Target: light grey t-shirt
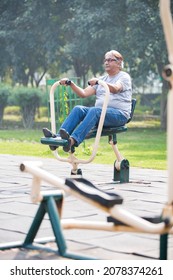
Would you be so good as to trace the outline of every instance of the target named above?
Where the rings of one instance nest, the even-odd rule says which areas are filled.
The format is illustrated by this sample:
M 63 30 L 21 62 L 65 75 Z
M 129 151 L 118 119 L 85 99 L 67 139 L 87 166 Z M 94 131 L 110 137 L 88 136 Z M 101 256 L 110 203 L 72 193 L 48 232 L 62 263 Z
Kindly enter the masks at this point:
M 115 84 L 116 82 L 120 82 L 122 85 L 122 91 L 115 94 L 110 92 L 110 96 L 109 100 L 108 107 L 112 107 L 121 110 L 124 115 L 128 118 L 130 117 L 131 107 L 132 94 L 132 90 L 131 79 L 129 74 L 123 71 L 120 71 L 117 75 L 113 76 L 106 75 L 99 78 L 100 79 L 106 82 L 111 84 Z M 98 107 L 102 107 L 103 105 L 105 94 L 105 90 L 103 86 L 99 85 L 95 85 L 94 87 L 96 90 L 96 99 L 95 106 Z

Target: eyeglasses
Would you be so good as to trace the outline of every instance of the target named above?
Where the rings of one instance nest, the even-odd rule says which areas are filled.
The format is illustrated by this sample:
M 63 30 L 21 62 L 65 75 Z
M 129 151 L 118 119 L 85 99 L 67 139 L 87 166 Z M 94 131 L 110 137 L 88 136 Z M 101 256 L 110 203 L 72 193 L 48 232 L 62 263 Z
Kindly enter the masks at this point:
M 118 61 L 118 59 L 114 59 L 108 58 L 109 59 L 104 59 L 103 61 L 104 63 L 107 62 L 109 63 L 114 61 Z

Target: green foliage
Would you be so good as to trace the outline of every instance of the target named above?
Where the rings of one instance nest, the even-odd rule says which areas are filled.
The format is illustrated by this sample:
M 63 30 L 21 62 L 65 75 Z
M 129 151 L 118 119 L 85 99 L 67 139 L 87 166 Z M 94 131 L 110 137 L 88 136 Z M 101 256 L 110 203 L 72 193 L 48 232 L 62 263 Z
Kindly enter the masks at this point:
M 55 90 L 54 94 L 55 108 L 55 114 L 56 124 L 57 130 L 75 105 L 83 104 L 83 99 L 78 96 L 73 92 L 71 87 L 62 86 L 58 86 Z M 47 81 L 49 86 L 53 84 L 56 81 L 54 80 L 49 80 Z M 73 81 L 77 80 L 76 79 L 74 76 Z M 48 91 L 49 91 L 48 87 L 47 90 Z M 48 94 L 48 98 L 49 100 L 49 96 Z
M 76 0 L 52 0 L 48 1 L 38 0 L 23 1 L 13 0 L 1 0 L 0 22 L 1 64 L 0 74 L 4 77 L 4 71 L 9 67 L 14 81 L 26 85 L 30 82 L 38 86 L 43 75 L 50 70 L 52 77 L 74 67 L 77 77 L 81 77 L 85 80 L 90 70 L 94 75 L 103 72 L 102 63 L 103 55 L 107 50 L 112 48 L 121 51 L 125 58 L 125 65 L 130 71 L 136 83 L 143 82 L 150 70 L 160 75 L 163 64 L 166 60 L 165 42 L 159 12 L 159 1 L 147 0 L 123 0 L 119 1 L 107 0 L 90 0 L 86 1 Z
M 129 160 L 131 167 L 150 168 L 159 169 L 166 169 L 166 133 L 157 128 L 146 127 L 146 125 L 141 126 L 141 123 L 139 123 L 139 127 L 129 128 L 127 132 L 118 135 L 118 145 L 119 149 L 123 156 Z M 3 154 L 26 155 L 30 156 L 47 157 L 53 157 L 52 153 L 49 148 L 49 147 L 40 143 L 40 139 L 42 136 L 42 130 L 21 130 L 4 130 L 0 137 L 0 153 Z M 102 137 L 99 146 L 94 162 L 101 164 L 110 164 L 113 166 L 115 159 L 114 153 L 111 147 L 108 143 L 107 137 Z M 94 142 L 94 139 L 89 139 L 79 146 L 76 150 L 75 155 L 77 155 L 77 158 L 83 159 L 87 159 L 90 157 L 92 150 L 92 146 Z M 59 147 L 59 152 L 62 157 L 66 157 L 68 155 Z
M 41 92 L 39 89 L 35 88 L 32 88 L 20 87 L 15 89 L 14 96 L 16 102 L 18 106 L 20 106 L 21 113 L 22 117 L 23 123 L 24 128 L 32 128 L 34 123 L 35 113 L 36 115 L 36 109 L 39 107 L 41 99 Z
M 1 0 L 0 15 L 0 32 L 1 54 L 3 65 L 2 71 L 0 68 L 0 73 L 3 74 L 5 67 L 10 67 L 13 81 L 14 81 L 26 86 L 29 82 L 33 85 L 38 86 L 40 81 L 52 62 L 57 59 L 60 47 L 63 41 L 63 37 L 59 30 L 63 22 L 66 9 L 63 8 L 63 1 L 59 0 L 54 1 L 54 0 L 47 1 L 43 0 L 31 0 L 27 1 L 9 0 Z M 58 12 L 63 10 L 63 13 Z M 36 71 L 38 75 L 35 75 Z
M 2 125 L 2 121 L 5 107 L 6 107 L 8 103 L 8 99 L 10 94 L 10 87 L 6 85 L 1 83 L 0 86 L 0 128 Z
M 46 107 L 39 107 L 39 116 L 40 118 L 44 117 L 48 117 L 48 108 Z
M 4 114 L 8 115 L 19 116 L 20 114 L 20 107 L 18 106 L 7 106 L 4 111 Z
M 4 80 L 6 75 L 10 73 L 13 84 L 17 83 L 25 85 L 31 84 L 37 87 L 45 73 L 50 73 L 53 77 L 62 75 L 69 70 L 74 69 L 77 77 L 83 77 L 83 85 L 85 85 L 89 76 L 102 74 L 104 70 L 102 66 L 102 61 L 104 53 L 110 49 L 117 49 L 122 53 L 125 59 L 125 68 L 131 75 L 133 79 L 133 85 L 140 87 L 147 84 L 147 77 L 154 73 L 156 78 L 160 79 L 163 67 L 168 61 L 166 48 L 162 25 L 160 19 L 159 0 L 120 0 L 90 0 L 86 1 L 76 0 L 48 0 L 31 0 L 27 1 L 9 0 L 1 0 L 0 15 L 0 41 L 1 47 L 0 52 L 1 62 L 0 75 Z M 160 110 L 162 127 L 165 129 L 166 111 L 166 97 L 168 90 L 168 83 L 162 80 L 163 86 Z M 172 7 L 173 9 L 173 0 L 171 0 Z M 153 110 L 159 111 L 158 108 Z
M 65 91 L 63 87 L 60 87 L 59 90 L 58 101 L 60 106 L 57 107 L 59 108 L 58 115 L 59 123 L 62 124 L 62 123 L 66 117 L 69 113 L 68 100 L 68 94 L 66 90 Z
M 127 34 L 128 44 L 131 50 L 130 53 L 130 57 L 127 53 L 129 63 L 132 67 L 131 68 L 131 75 L 136 78 L 135 82 L 138 83 L 140 76 L 145 77 L 151 72 L 155 73 L 159 76 L 161 76 L 162 70 L 165 63 L 167 63 L 167 57 L 166 46 L 161 22 L 160 17 L 159 5 L 159 1 L 147 0 L 142 0 L 138 1 L 134 0 L 130 0 L 128 4 L 128 10 L 129 14 L 127 24 L 129 27 Z
M 102 0 L 96 1 L 91 0 L 85 1 L 76 0 L 72 1 L 68 0 L 68 4 L 72 12 L 64 25 L 66 43 L 64 47 L 64 56 L 70 57 L 77 76 L 83 77 L 83 83 L 86 84 L 86 77 L 90 69 L 94 75 L 104 72 L 102 65 L 104 53 L 110 49 L 121 49 L 122 53 L 126 43 L 124 39 L 126 20 L 126 16 L 122 18 L 122 14 L 126 14 L 126 0 L 118 1 L 106 1 Z

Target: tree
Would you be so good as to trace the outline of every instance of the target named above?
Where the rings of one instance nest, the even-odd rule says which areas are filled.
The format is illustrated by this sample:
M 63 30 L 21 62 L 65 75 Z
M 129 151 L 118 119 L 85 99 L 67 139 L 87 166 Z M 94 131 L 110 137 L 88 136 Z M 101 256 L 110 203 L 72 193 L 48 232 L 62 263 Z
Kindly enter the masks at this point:
M 63 28 L 65 32 L 66 40 L 66 44 L 64 48 L 64 55 L 67 55 L 71 63 L 74 67 L 77 76 L 82 76 L 84 85 L 89 70 L 91 70 L 94 75 L 97 73 L 102 73 L 103 71 L 102 65 L 104 53 L 110 49 L 120 48 L 121 44 L 123 40 L 122 36 L 125 32 L 125 20 L 122 21 L 122 13 L 126 15 L 126 0 L 119 1 L 115 1 L 111 0 L 108 1 L 102 0 L 95 1 L 91 0 L 85 1 L 75 0 L 73 1 L 69 1 L 69 3 L 71 14 Z M 117 41 L 114 40 L 118 37 Z
M 56 11 L 62 7 L 62 1 L 58 0 L 52 0 L 48 1 L 44 0 L 30 0 L 26 1 L 10 0 L 2 0 L 1 3 L 0 16 L 1 14 L 0 23 L 1 30 L 0 35 L 0 41 L 2 41 L 5 47 L 4 53 L 8 53 L 9 61 L 9 66 L 11 67 L 14 81 L 26 85 L 30 81 L 32 85 L 38 86 L 40 81 L 45 73 L 48 71 L 50 65 L 57 57 L 63 42 L 63 38 L 60 32 L 60 28 L 62 21 L 62 14 Z M 36 79 L 35 74 L 37 72 L 41 73 L 39 79 Z
M 36 88 L 21 87 L 15 88 L 13 99 L 15 99 L 16 105 L 17 105 L 21 108 L 20 109 L 21 112 L 23 125 L 25 129 L 30 129 L 33 127 L 34 123 L 35 116 L 37 108 L 39 108 L 39 107 L 41 100 L 41 96 L 42 94 L 40 90 Z
M 4 84 L 0 83 L 0 128 L 2 125 L 4 110 L 8 103 L 8 99 L 10 94 L 10 90 L 9 86 L 8 86 Z
M 0 42 L 3 47 L 0 51 L 1 55 L 1 66 L 0 73 L 3 77 L 6 69 L 10 69 L 13 74 L 14 81 L 27 85 L 29 80 L 34 85 L 38 85 L 45 72 L 51 72 L 53 76 L 64 72 L 73 67 L 77 76 L 83 78 L 83 83 L 85 86 L 88 75 L 103 74 L 102 61 L 105 52 L 111 49 L 116 49 L 120 51 L 125 58 L 125 67 L 131 75 L 135 84 L 145 84 L 150 73 L 154 73 L 161 80 L 163 67 L 167 62 L 167 54 L 163 31 L 160 18 L 159 9 L 159 0 L 120 0 L 90 0 L 86 1 L 76 0 L 52 0 L 48 1 L 44 0 L 25 0 L 21 1 L 15 0 L 1 0 L 0 7 Z M 162 80 L 161 117 L 162 128 L 166 128 L 166 96 L 168 89 L 168 83 Z M 34 72 L 39 72 L 40 76 L 37 80 Z
M 128 30 L 127 34 L 128 44 L 130 51 L 130 56 L 127 52 L 127 56 L 133 78 L 138 80 L 142 75 L 144 83 L 146 82 L 148 76 L 151 71 L 158 75 L 158 79 L 162 79 L 162 72 L 164 65 L 166 65 L 168 61 L 165 41 L 160 16 L 159 5 L 159 1 L 147 0 L 142 0 L 138 1 L 132 0 L 128 0 L 128 11 L 130 16 L 128 16 Z M 166 130 L 166 104 L 168 88 L 168 83 L 163 80 L 162 81 L 161 111 L 161 127 Z

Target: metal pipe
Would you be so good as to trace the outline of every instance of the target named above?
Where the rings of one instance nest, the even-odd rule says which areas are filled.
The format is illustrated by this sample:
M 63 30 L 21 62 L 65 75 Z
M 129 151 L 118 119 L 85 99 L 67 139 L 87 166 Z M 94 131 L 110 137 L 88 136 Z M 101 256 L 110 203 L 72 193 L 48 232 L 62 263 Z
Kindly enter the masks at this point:
M 167 151 L 168 173 L 168 204 L 172 204 L 173 206 L 173 76 L 171 68 L 169 73 L 168 71 L 167 74 L 167 80 L 169 80 L 171 87 L 171 88 L 168 94 L 167 109 L 167 140 Z M 160 0 L 160 14 L 162 22 L 164 33 L 168 51 L 168 57 L 169 61 L 172 67 L 173 65 L 173 24 L 170 6 L 170 0 Z
M 95 158 L 97 151 L 100 139 L 103 126 L 106 112 L 109 100 L 109 97 L 110 93 L 109 88 L 105 82 L 99 79 L 98 84 L 102 85 L 105 89 L 105 97 L 104 101 L 100 118 L 96 136 L 94 144 L 94 147 L 91 156 L 86 160 L 82 159 L 78 159 L 75 157 L 70 155 L 68 158 L 64 158 L 60 157 L 57 150 L 55 151 L 53 151 L 54 156 L 60 161 L 67 162 L 71 163 L 73 166 L 78 164 L 81 163 L 86 164 L 91 162 Z M 52 86 L 50 90 L 50 103 L 51 123 L 51 128 L 54 134 L 55 133 L 56 135 L 56 126 L 55 113 L 54 96 L 54 92 L 56 88 L 56 87 L 60 85 L 60 84 L 59 80 L 52 85 Z
M 122 206 L 116 205 L 111 208 L 103 207 L 93 200 L 87 198 L 74 191 L 69 187 L 65 184 L 65 180 L 61 179 L 54 175 L 32 164 L 32 162 L 25 162 L 21 164 L 21 170 L 27 172 L 31 173 L 34 177 L 39 177 L 39 180 L 43 180 L 62 190 L 75 196 L 89 203 L 94 206 L 99 208 L 103 211 L 105 211 L 110 214 L 113 218 L 117 219 L 122 222 L 126 225 L 136 229 L 145 233 L 147 232 L 150 233 L 164 233 L 169 231 L 172 226 L 173 220 L 170 221 L 171 226 L 166 226 L 164 222 L 159 223 L 155 224 L 135 215 L 124 209 L 123 208 Z

